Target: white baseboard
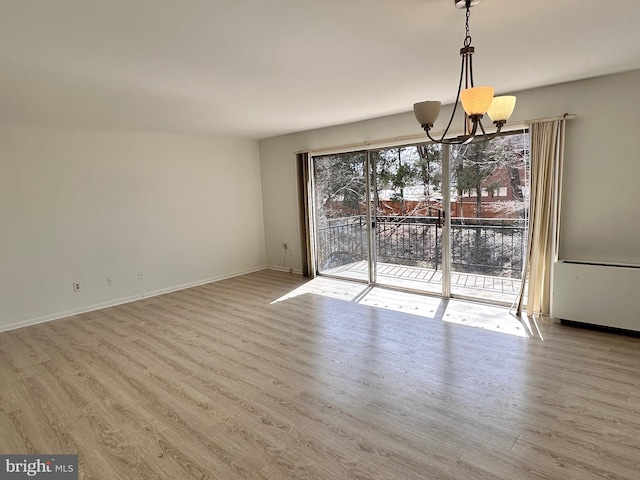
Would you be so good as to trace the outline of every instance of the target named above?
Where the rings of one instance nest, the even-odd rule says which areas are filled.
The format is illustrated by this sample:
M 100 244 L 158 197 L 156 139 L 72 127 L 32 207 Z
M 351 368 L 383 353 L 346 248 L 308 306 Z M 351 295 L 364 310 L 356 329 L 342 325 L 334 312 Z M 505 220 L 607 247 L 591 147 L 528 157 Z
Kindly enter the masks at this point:
M 0 325 L 0 332 L 8 331 L 20 328 L 39 324 L 61 319 L 80 314 L 103 309 L 139 300 L 145 297 L 141 294 L 136 294 L 136 295 L 120 298 L 105 302 L 75 309 L 65 311 L 30 319 L 23 320 L 18 322 L 11 323 L 7 325 Z
M 144 292 L 134 295 L 111 300 L 104 302 L 71 310 L 65 311 L 12 323 L 5 325 L 0 325 L 0 332 L 8 331 L 61 319 L 80 314 L 103 309 L 148 298 L 215 282 L 255 272 L 269 268 L 268 266 L 261 266 L 256 268 L 201 280 L 148 292 Z
M 269 268 L 266 266 L 261 266 L 259 267 L 250 269 L 245 271 L 241 271 L 221 276 L 213 277 L 197 281 L 170 287 L 147 292 L 143 292 L 142 297 L 147 298 L 169 293 L 195 287 L 212 283 L 232 278 L 239 276 L 257 272 Z
M 275 266 L 270 265 L 265 267 L 266 269 L 285 272 L 290 273 L 302 275 L 303 274 L 302 270 L 298 269 L 293 269 L 289 267 Z

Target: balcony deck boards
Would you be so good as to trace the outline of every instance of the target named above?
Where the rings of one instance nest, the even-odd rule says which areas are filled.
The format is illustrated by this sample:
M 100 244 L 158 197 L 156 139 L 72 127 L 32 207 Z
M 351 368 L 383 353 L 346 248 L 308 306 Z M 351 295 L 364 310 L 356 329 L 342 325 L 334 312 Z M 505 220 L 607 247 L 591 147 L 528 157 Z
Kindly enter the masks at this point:
M 522 281 L 518 279 L 457 272 L 452 272 L 451 277 L 452 294 L 464 297 L 472 297 L 477 299 L 506 304 L 511 304 L 515 299 Z M 442 289 L 442 271 L 426 268 L 378 263 L 378 284 L 385 285 L 436 294 L 440 294 Z M 368 280 L 368 263 L 364 261 L 358 261 L 322 271 L 323 274 L 364 281 Z

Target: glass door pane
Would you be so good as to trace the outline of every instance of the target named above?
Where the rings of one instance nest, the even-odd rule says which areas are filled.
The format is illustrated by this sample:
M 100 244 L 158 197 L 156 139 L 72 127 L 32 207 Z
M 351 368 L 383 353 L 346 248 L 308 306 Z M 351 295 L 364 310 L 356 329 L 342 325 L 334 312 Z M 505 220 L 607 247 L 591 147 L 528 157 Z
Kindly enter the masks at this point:
M 452 146 L 450 152 L 451 178 L 451 291 L 453 295 L 510 303 L 516 298 L 520 285 L 527 238 L 527 214 L 529 187 L 528 144 L 528 132 L 504 136 L 500 136 L 489 142 L 469 145 Z
M 349 153 L 318 156 L 313 156 L 317 262 L 318 273 L 369 282 L 369 260 L 367 220 L 367 152 L 351 152 Z
M 438 294 L 442 294 L 442 273 L 441 248 L 443 219 L 441 186 L 442 172 L 442 147 L 438 145 L 413 145 L 371 151 L 372 176 L 371 187 L 373 195 L 374 237 L 376 257 L 376 283 Z

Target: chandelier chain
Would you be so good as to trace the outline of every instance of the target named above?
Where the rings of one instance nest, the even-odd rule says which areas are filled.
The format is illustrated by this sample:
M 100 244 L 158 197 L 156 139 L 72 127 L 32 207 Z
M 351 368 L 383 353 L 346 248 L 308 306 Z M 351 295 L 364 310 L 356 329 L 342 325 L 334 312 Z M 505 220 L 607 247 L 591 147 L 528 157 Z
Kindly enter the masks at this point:
M 469 23 L 470 17 L 470 1 L 466 1 L 466 21 L 465 25 L 466 29 L 466 36 L 464 42 L 464 46 L 468 48 L 471 44 L 471 40 Z

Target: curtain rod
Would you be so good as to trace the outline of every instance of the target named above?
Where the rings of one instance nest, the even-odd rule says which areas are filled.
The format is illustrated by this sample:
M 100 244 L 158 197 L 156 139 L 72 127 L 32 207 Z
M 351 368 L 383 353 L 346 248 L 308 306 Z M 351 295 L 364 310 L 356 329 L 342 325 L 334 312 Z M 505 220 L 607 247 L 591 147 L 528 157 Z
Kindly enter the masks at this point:
M 367 140 L 359 142 L 330 147 L 324 147 L 320 149 L 306 149 L 295 152 L 298 154 L 312 152 L 315 154 L 328 152 L 337 153 L 341 151 L 346 151 L 356 149 L 364 149 L 372 147 L 381 147 L 418 141 L 428 143 L 429 141 L 424 134 L 419 135 L 412 135 L 392 137 L 374 140 Z M 534 123 L 548 122 L 562 120 L 572 120 L 576 118 L 576 114 L 566 113 L 560 116 L 540 118 L 531 120 L 518 121 L 510 123 L 510 128 L 504 133 L 527 127 Z M 453 137 L 462 132 L 453 132 Z

